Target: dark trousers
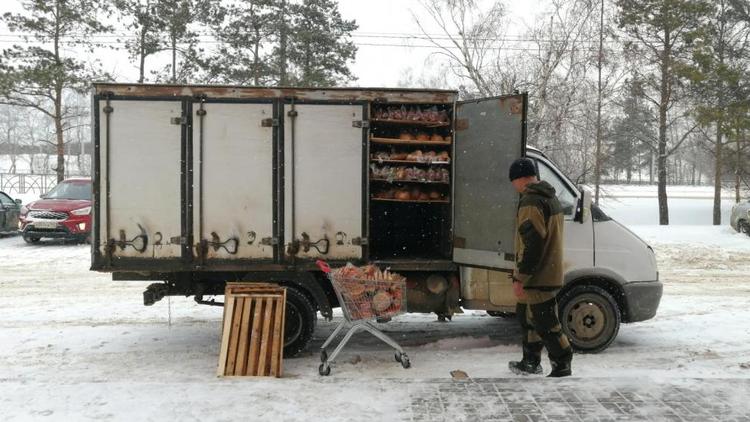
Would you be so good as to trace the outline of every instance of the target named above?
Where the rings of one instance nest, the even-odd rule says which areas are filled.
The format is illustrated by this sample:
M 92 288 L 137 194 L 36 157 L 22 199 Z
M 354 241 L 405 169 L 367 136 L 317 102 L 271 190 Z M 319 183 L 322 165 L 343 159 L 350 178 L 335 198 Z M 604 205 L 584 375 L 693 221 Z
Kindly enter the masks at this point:
M 551 361 L 558 363 L 569 361 L 572 357 L 572 350 L 567 337 L 563 332 L 559 321 L 556 298 L 537 304 L 518 303 L 516 308 L 517 316 L 521 325 L 523 334 L 523 359 L 537 365 L 541 360 L 541 351 L 545 346 Z

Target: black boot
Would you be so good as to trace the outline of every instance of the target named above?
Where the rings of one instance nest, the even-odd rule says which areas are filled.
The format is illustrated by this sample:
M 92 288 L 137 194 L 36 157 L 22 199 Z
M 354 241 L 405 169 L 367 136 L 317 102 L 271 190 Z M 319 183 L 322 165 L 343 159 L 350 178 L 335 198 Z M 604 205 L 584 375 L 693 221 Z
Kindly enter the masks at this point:
M 549 377 L 564 377 L 571 376 L 572 374 L 571 364 L 572 360 L 572 354 L 560 359 L 550 359 L 552 370 L 548 376 Z
M 514 373 L 519 375 L 540 374 L 544 371 L 541 365 L 541 352 L 543 348 L 543 343 L 539 342 L 528 343 L 524 340 L 523 347 L 523 357 L 521 361 L 513 361 L 509 362 L 509 369 Z
M 509 361 L 509 368 L 514 374 L 521 375 L 534 375 L 543 373 L 543 368 L 539 362 L 533 362 L 523 360 L 519 361 Z

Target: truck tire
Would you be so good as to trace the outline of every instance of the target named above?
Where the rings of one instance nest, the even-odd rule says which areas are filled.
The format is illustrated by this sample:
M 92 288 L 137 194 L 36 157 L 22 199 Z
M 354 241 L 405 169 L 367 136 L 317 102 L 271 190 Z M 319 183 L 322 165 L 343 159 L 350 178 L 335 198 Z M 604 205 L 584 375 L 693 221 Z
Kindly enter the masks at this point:
M 606 349 L 614 340 L 618 333 L 621 320 L 621 312 L 615 300 L 606 290 L 594 285 L 581 285 L 564 292 L 559 298 L 560 319 L 563 330 L 568 337 L 573 348 L 577 351 L 584 353 L 597 353 Z
M 297 288 L 291 285 L 286 285 L 285 335 L 284 348 L 284 357 L 293 357 L 306 349 L 312 337 L 315 327 L 317 319 L 317 315 L 316 308 L 308 297 L 301 291 Z
M 749 223 L 745 220 L 740 220 L 737 225 L 738 231 L 745 234 L 750 236 L 750 223 Z

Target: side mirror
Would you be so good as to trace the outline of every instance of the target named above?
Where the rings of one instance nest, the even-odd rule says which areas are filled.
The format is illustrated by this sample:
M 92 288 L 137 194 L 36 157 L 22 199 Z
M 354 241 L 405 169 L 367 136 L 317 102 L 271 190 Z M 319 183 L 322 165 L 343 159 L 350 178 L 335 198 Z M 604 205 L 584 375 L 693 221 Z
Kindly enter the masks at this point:
M 574 221 L 584 224 L 585 220 L 586 210 L 589 210 L 592 202 L 591 192 L 585 188 L 580 185 L 579 190 L 580 194 L 577 202 L 574 217 Z
M 45 199 L 47 198 L 47 194 L 45 193 L 46 194 L 41 194 L 40 197 L 41 199 Z
M 20 206 L 22 205 L 22 200 L 20 199 L 15 199 L 14 203 L 15 201 L 15 205 L 16 204 Z

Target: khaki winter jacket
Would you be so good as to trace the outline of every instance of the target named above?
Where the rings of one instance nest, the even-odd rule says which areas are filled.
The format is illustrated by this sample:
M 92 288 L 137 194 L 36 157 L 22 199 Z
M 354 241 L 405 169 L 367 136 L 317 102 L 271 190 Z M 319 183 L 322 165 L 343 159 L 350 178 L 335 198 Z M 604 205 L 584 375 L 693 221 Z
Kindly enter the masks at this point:
M 563 284 L 563 229 L 564 217 L 562 208 L 555 195 L 555 189 L 544 180 L 527 186 L 521 197 L 517 214 L 515 242 L 516 254 L 516 266 L 515 277 L 522 282 L 525 289 L 531 289 L 552 290 L 561 288 Z

